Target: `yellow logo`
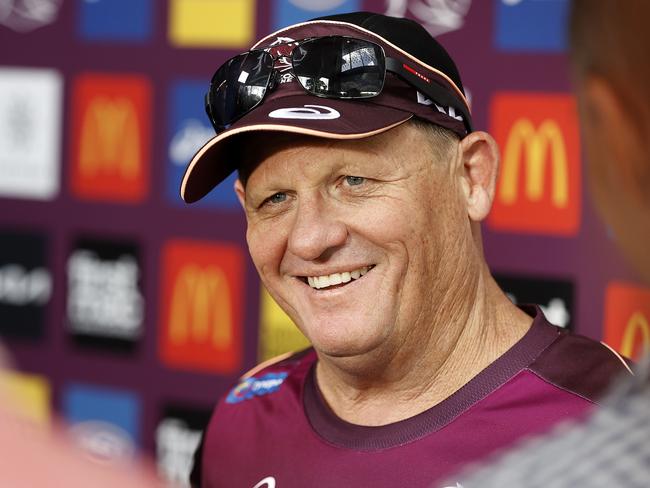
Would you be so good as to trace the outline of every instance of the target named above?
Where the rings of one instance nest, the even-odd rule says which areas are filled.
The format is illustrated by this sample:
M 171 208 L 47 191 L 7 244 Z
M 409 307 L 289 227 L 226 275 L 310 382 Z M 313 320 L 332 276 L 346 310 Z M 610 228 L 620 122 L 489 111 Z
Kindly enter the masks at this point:
M 503 171 L 499 194 L 500 198 L 504 204 L 514 204 L 517 199 L 520 163 L 522 158 L 526 167 L 525 194 L 527 199 L 534 202 L 539 201 L 544 194 L 546 161 L 550 149 L 552 169 L 552 185 L 551 200 L 554 206 L 561 208 L 567 207 L 569 202 L 569 193 L 567 153 L 562 132 L 556 123 L 549 119 L 544 120 L 536 130 L 529 119 L 521 119 L 513 125 L 507 140 L 503 161 Z
M 4 398 L 6 394 L 8 406 L 19 415 L 40 425 L 48 425 L 50 417 L 50 389 L 46 379 L 40 376 L 17 373 L 7 371 L 0 373 L 0 389 Z
M 169 31 L 170 42 L 176 46 L 207 47 L 247 47 L 252 43 L 254 31 L 255 0 L 170 0 Z
M 98 173 L 113 174 L 118 172 L 121 177 L 128 180 L 135 180 L 140 176 L 141 164 L 141 152 L 138 121 L 133 103 L 129 99 L 121 97 L 117 98 L 97 97 L 87 107 L 82 123 L 79 159 L 80 173 L 85 176 L 93 176 Z
M 261 307 L 260 315 L 261 319 L 259 337 L 259 361 L 261 362 L 287 352 L 294 351 L 298 351 L 307 347 L 310 345 L 307 339 L 299 330 L 289 317 L 280 307 L 266 290 L 262 286 Z
M 171 343 L 177 345 L 190 343 L 201 344 L 209 343 L 216 349 L 226 349 L 232 346 L 233 338 L 233 326 L 231 312 L 230 291 L 226 277 L 220 268 L 213 266 L 203 268 L 195 265 L 188 265 L 181 270 L 175 282 L 172 297 L 169 325 L 169 338 Z
M 636 345 L 640 345 L 644 353 L 650 352 L 650 325 L 644 315 L 639 312 L 635 312 L 628 321 L 624 331 L 621 343 L 621 354 L 630 358 L 642 356 L 635 354 Z M 640 337 L 640 341 L 636 339 Z

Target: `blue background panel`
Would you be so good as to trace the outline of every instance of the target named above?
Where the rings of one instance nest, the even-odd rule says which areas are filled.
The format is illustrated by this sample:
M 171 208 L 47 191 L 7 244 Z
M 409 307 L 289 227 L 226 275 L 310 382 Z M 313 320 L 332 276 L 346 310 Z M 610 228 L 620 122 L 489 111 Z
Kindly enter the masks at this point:
M 190 80 L 177 80 L 173 85 L 170 92 L 170 115 L 167 152 L 168 156 L 166 190 L 167 199 L 173 204 L 186 206 L 180 197 L 179 189 L 185 169 L 192 156 L 207 141 L 214 136 L 215 132 L 205 113 L 203 100 L 209 84 L 209 80 L 204 81 Z M 192 206 L 219 208 L 232 210 L 240 207 L 232 186 L 236 178 L 234 174 L 220 184 L 219 191 L 213 191 Z
M 147 40 L 151 37 L 153 24 L 152 19 L 153 10 L 152 5 L 152 0 L 78 0 L 80 9 L 79 16 L 79 31 L 82 38 L 89 40 L 107 40 L 130 41 L 134 42 Z
M 495 0 L 496 37 L 495 42 L 497 48 L 506 51 L 537 51 L 560 52 L 565 50 L 566 44 L 566 24 L 569 4 L 568 0 Z
M 140 401 L 136 395 L 127 391 L 87 385 L 75 384 L 68 387 L 63 398 L 63 412 L 67 421 L 72 424 L 89 421 L 103 421 L 119 427 L 129 434 L 134 442 L 138 443 L 140 439 Z
M 274 0 L 273 24 L 271 29 L 276 30 L 294 23 L 302 22 L 317 17 L 361 10 L 361 2 L 358 0 Z

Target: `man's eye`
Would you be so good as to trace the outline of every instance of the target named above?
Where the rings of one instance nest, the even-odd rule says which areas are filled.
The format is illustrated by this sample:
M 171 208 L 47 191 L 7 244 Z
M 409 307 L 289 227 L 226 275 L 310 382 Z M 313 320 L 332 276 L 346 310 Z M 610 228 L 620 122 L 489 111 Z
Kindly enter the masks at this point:
M 351 186 L 357 186 L 362 184 L 366 181 L 364 177 L 354 176 L 346 176 L 345 179 L 346 179 L 346 183 Z
M 287 197 L 286 193 L 280 192 L 278 192 L 273 195 L 266 200 L 266 202 L 274 204 L 278 204 L 283 202 L 285 201 Z

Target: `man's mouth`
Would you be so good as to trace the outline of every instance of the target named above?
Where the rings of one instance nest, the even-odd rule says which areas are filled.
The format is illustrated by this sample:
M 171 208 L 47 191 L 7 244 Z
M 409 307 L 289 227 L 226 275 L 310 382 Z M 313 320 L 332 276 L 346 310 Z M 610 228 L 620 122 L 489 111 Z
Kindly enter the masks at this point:
M 310 276 L 306 277 L 306 281 L 309 286 L 315 289 L 331 288 L 336 286 L 343 285 L 362 277 L 375 266 L 365 266 L 360 268 L 349 271 L 320 276 Z

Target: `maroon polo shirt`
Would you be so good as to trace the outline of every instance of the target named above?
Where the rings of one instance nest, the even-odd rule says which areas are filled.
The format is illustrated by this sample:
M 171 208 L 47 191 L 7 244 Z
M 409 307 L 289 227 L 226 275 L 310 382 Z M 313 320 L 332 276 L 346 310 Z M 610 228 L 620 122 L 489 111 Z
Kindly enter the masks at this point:
M 447 478 L 467 464 L 481 459 L 525 436 L 544 432 L 559 421 L 584 415 L 613 378 L 628 371 L 626 364 L 607 347 L 593 340 L 573 335 L 548 323 L 538 308 L 527 311 L 535 316 L 532 326 L 522 339 L 450 397 L 416 416 L 384 426 L 370 427 L 351 424 L 337 417 L 326 404 L 315 380 L 316 353 L 310 349 L 264 368 L 242 381 L 218 403 L 196 457 L 193 482 L 203 487 L 289 488 L 320 487 L 424 487 L 443 488 L 435 482 Z

